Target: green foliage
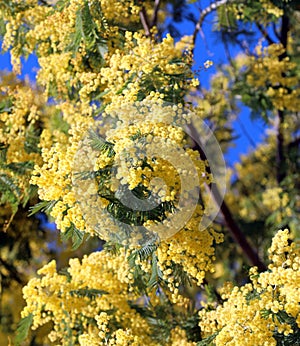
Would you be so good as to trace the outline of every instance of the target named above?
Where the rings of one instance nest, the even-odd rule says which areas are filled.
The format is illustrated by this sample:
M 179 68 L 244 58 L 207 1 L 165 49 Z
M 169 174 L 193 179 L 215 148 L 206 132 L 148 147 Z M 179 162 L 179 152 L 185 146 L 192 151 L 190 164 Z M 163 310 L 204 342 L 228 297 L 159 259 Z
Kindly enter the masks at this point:
M 57 202 L 58 201 L 42 201 L 29 208 L 30 212 L 28 216 L 31 216 L 41 211 L 47 213 L 49 213 L 54 206 Z
M 197 346 L 211 346 L 215 345 L 214 340 L 217 336 L 219 332 L 216 332 L 206 338 L 197 343 Z
M 151 276 L 147 284 L 148 287 L 151 288 L 158 287 L 161 282 L 163 282 L 163 274 L 161 270 L 158 265 L 158 262 L 156 254 L 153 251 L 152 256 L 152 267 Z
M 29 330 L 32 324 L 33 320 L 33 315 L 31 312 L 30 314 L 20 320 L 17 330 L 15 340 L 16 346 L 19 346 L 27 338 Z
M 100 65 L 104 63 L 104 55 L 107 51 L 107 43 L 101 32 L 106 30 L 107 26 L 106 20 L 102 13 L 99 2 L 95 1 L 91 2 L 91 6 L 88 1 L 85 1 L 83 7 L 77 11 L 75 27 L 75 31 L 69 39 L 70 43 L 65 50 L 76 53 L 78 50 L 82 41 L 85 43 L 87 51 L 89 52 L 86 62 L 87 66 L 96 67 L 102 66 Z M 90 9 L 90 6 L 96 17 L 101 22 L 101 26 L 99 29 L 94 19 Z
M 228 6 L 224 5 L 225 6 L 220 6 L 217 10 L 218 20 L 217 25 L 217 29 L 219 30 L 223 30 L 232 31 L 237 29 L 236 18 L 233 13 L 233 12 L 228 9 Z
M 0 102 L 0 113 L 9 112 L 11 112 L 13 104 L 10 98 L 6 98 Z
M 113 148 L 114 146 L 114 144 L 104 140 L 96 131 L 91 129 L 90 131 L 89 129 L 89 134 L 90 144 L 92 148 L 106 154 L 109 157 L 113 157 L 115 156 L 115 152 Z
M 36 130 L 33 126 L 26 128 L 24 147 L 26 152 L 29 153 L 40 153 L 41 151 L 41 150 L 38 145 L 39 144 L 40 136 L 40 131 Z
M 149 243 L 131 252 L 128 258 L 128 262 L 133 271 L 134 282 L 134 286 L 138 291 L 142 293 L 146 293 L 149 288 L 157 287 L 159 282 L 162 278 L 162 274 L 157 265 L 157 258 L 155 252 L 157 248 L 157 244 L 153 242 L 149 242 Z M 136 263 L 136 260 L 145 261 L 151 261 L 152 265 L 152 273 L 151 277 L 141 269 L 141 266 Z
M 275 315 L 279 322 L 283 324 L 284 323 L 286 323 L 290 325 L 293 331 L 293 332 L 286 336 L 283 334 L 276 331 L 274 336 L 276 340 L 278 346 L 299 346 L 300 344 L 300 329 L 295 319 L 287 314 L 285 311 L 280 311 Z
M 262 87 L 258 89 L 250 86 L 249 85 L 246 80 L 248 72 L 240 73 L 240 74 L 233 88 L 233 93 L 237 95 L 241 95 L 241 99 L 244 104 L 250 108 L 252 119 L 257 119 L 262 117 L 268 123 L 270 120 L 271 111 L 273 110 L 273 105 L 270 99 L 266 94 L 266 88 Z
M 78 249 L 81 244 L 83 243 L 84 237 L 84 232 L 81 231 L 74 226 L 74 224 L 72 224 L 63 232 L 61 232 L 61 237 L 62 241 L 66 241 L 70 239 L 72 239 L 72 244 L 73 242 L 72 249 L 73 250 L 74 250 Z
M 257 290 L 253 290 L 253 291 L 247 293 L 246 298 L 247 303 L 249 304 L 251 300 L 258 299 L 260 299 L 260 295 L 258 291 L 257 293 Z
M 130 267 L 134 267 L 135 263 L 135 261 L 137 258 L 142 261 L 144 261 L 150 258 L 156 250 L 158 245 L 156 243 L 152 242 L 149 243 L 133 251 L 132 252 L 128 258 L 129 264 L 132 266 Z
M 152 71 L 124 71 L 121 80 L 125 81 L 115 94 L 125 98 L 133 82 L 138 82 L 137 102 L 149 97 L 151 92 L 164 93 L 164 101 L 185 104 L 204 103 L 202 118 L 214 131 L 222 147 L 226 149 L 235 142 L 233 119 L 241 116 L 239 105 L 247 106 L 255 117 L 272 126 L 273 136 L 268 144 L 272 149 L 263 155 L 255 156 L 259 147 L 240 165 L 247 169 L 230 186 L 228 199 L 233 215 L 242 234 L 251 239 L 250 246 L 254 245 L 262 255 L 265 242 L 269 242 L 276 226 L 299 227 L 299 138 L 298 114 L 283 109 L 285 120 L 277 129 L 274 119 L 278 120 L 278 112 L 271 97 L 267 96 L 268 85 L 249 84 L 247 77 L 252 73 L 250 65 L 239 70 L 238 65 L 233 59 L 227 59 L 230 64 L 220 66 L 218 77 L 212 81 L 209 93 L 201 88 L 190 92 L 189 83 L 194 76 L 192 72 L 192 57 L 187 53 L 180 57 L 169 59 L 168 64 L 180 73 L 166 73 L 157 60 Z M 191 298 L 189 307 L 173 304 L 165 293 L 169 288 L 158 261 L 157 251 L 159 239 L 155 239 L 135 249 L 125 248 L 130 254 L 128 259 L 134 282 L 131 289 L 145 300 L 141 303 L 129 302 L 130 306 L 147 320 L 150 326 L 150 333 L 160 346 L 169 343 L 172 330 L 177 326 L 186 331 L 187 339 L 201 346 L 215 345 L 219 331 L 202 340 L 199 328 L 199 313 L 194 307 L 196 294 L 203 293 L 212 307 L 221 303 L 216 288 L 229 277 L 245 282 L 243 251 L 237 249 L 229 235 L 216 256 L 221 264 L 222 277 L 215 277 L 216 285 L 200 284 L 196 287 L 186 270 L 184 260 L 179 264 L 169 260 L 167 266 L 182 295 Z M 49 74 L 49 93 L 55 102 L 66 102 L 66 106 L 81 106 L 78 90 L 82 87 L 80 73 L 90 72 L 99 75 L 102 67 L 109 66 L 111 56 L 117 50 L 128 49 L 124 37 L 126 31 L 146 30 L 155 24 L 155 18 L 136 23 L 124 15 L 124 23 L 106 19 L 101 8 L 101 2 L 96 0 L 84 0 L 74 17 L 75 25 L 71 34 L 62 35 L 67 42 L 53 42 L 49 36 L 42 42 L 37 38 L 37 47 L 41 43 L 52 53 L 70 52 L 72 57 L 64 73 L 72 72 L 68 82 L 66 95 L 61 97 L 59 88 L 56 84 L 55 67 Z M 250 38 L 254 31 L 256 41 L 265 36 L 268 45 L 271 38 L 280 44 L 284 42 L 283 36 L 292 37 L 294 41 L 287 44 L 288 55 L 291 61 L 299 62 L 298 36 L 299 28 L 299 5 L 297 0 L 269 0 L 291 17 L 287 27 L 283 26 L 283 20 L 267 9 L 262 1 L 246 0 L 242 2 L 230 0 L 220 7 L 214 0 L 199 15 L 217 11 L 217 27 L 229 52 L 234 42 L 250 57 L 257 58 Z M 114 163 L 94 172 L 79 172 L 78 179 L 91 179 L 97 182 L 97 195 L 108 200 L 107 210 L 114 219 L 122 223 L 121 229 L 128 238 L 131 234 L 131 226 L 141 226 L 147 221 L 163 221 L 169 213 L 176 211 L 176 203 L 164 202 L 147 211 L 140 211 L 136 204 L 151 198 L 151 192 L 141 184 L 130 190 L 128 185 L 121 186 L 116 193 L 110 186 L 111 179 L 116 170 Z M 4 140 L 0 147 L 0 204 L 5 205 L 10 204 L 14 214 L 27 204 L 35 203 L 37 188 L 29 185 L 30 175 L 35 162 L 7 162 L 6 155 L 8 149 Z M 29 261 L 37 259 L 31 254 L 30 241 L 39 249 L 39 240 L 44 240 L 35 223 L 29 238 L 18 237 L 17 228 L 12 230 L 13 235 L 6 233 L 1 234 L 1 250 L 6 249 L 11 262 L 0 259 L 4 269 L 1 273 L 1 289 L 11 281 L 23 281 L 17 277 L 20 260 Z M 188 6 L 196 1 L 173 0 L 165 2 L 135 1 L 136 6 L 144 5 L 145 16 L 159 3 L 159 16 L 167 18 L 166 23 L 158 23 L 158 35 L 148 35 L 154 47 L 161 39 L 162 33 L 168 32 L 183 37 L 176 23 L 188 20 L 194 25 L 199 22 Z M 27 55 L 29 42 L 26 35 L 33 24 L 22 15 L 33 6 L 34 1 L 1 1 L 0 7 L 1 14 L 7 11 L 12 18 L 22 17 L 22 23 L 8 41 L 14 49 L 14 54 Z M 72 127 L 58 110 L 44 122 L 39 121 L 25 130 L 24 150 L 28 153 L 41 153 L 38 143 L 43 129 L 60 132 L 67 137 L 72 135 Z M 268 310 L 263 310 L 262 315 L 275 321 L 289 324 L 294 332 L 286 336 L 276 330 L 274 336 L 278 345 L 283 346 L 300 345 L 300 330 L 295 319 L 282 310 L 276 314 Z M 62 320 L 60 328 L 64 329 L 68 345 L 76 345 L 80 342 L 74 332 L 82 333 L 86 331 L 84 325 L 96 326 L 95 318 L 78 313 L 79 318 L 70 326 L 71 316 L 65 311 L 66 318 Z M 285 206 L 271 212 L 263 206 L 262 197 L 265 190 L 274 186 L 282 188 L 282 193 L 289 195 L 289 200 Z M 114 144 L 102 138 L 95 129 L 89 132 L 91 148 L 113 160 L 115 155 Z M 88 287 L 71 290 L 70 295 L 76 300 L 81 298 L 91 305 L 96 303 L 99 297 L 109 292 Z M 90 105 L 97 105 L 95 119 L 106 106 L 104 96 L 111 92 L 100 79 L 100 86 L 89 94 Z M 86 234 L 72 224 L 60 237 L 65 241 L 72 239 L 74 250 L 81 246 Z M 20 321 L 15 344 L 20 345 L 27 337 L 34 315 L 30 314 Z M 41 212 L 49 214 L 57 201 L 42 201 L 31 207 L 29 216 Z M 285 163 L 277 162 L 274 170 L 274 163 L 278 153 L 278 137 L 280 127 L 284 129 L 283 140 Z M 36 3 L 52 8 L 50 15 L 68 8 L 70 0 L 59 0 L 53 6 L 42 0 Z M 123 238 L 117 236 L 105 245 L 105 249 L 115 255 L 119 254 Z M 10 113 L 15 105 L 13 99 L 7 98 L 0 101 L 1 120 L 4 112 Z M 215 226 L 229 233 L 230 228 L 223 210 Z M 246 295 L 247 304 L 260 299 L 260 293 L 255 290 Z M 143 143 L 146 135 L 138 131 L 129 138 L 134 142 Z M 156 293 L 160 302 L 154 306 L 148 301 L 147 293 Z M 112 332 L 123 327 L 113 316 L 115 311 L 108 311 L 113 322 Z M 291 72 L 281 73 L 281 78 L 299 76 L 299 69 Z M 276 172 L 279 168 L 287 175 L 283 181 L 276 181 Z M 24 189 L 17 179 L 27 176 L 28 186 Z M 0 18 L 0 36 L 6 32 L 4 20 Z M 142 269 L 141 261 L 152 267 L 149 273 Z M 290 96 L 295 89 L 296 85 L 285 89 Z M 72 282 L 72 276 L 66 271 L 60 271 Z M 141 168 L 151 167 L 145 158 Z M 272 84 L 275 90 L 281 86 L 276 81 Z M 2 218 L 6 223 L 7 215 L 3 212 Z M 289 214 L 284 214 L 285 207 L 289 207 Z M 108 36 L 113 32 L 118 38 Z M 48 114 L 42 110 L 43 115 L 47 118 Z M 82 56 L 81 45 L 85 45 Z M 257 25 L 258 31 L 253 30 Z
M 0 180 L 1 204 L 5 204 L 8 203 L 12 208 L 14 214 L 17 210 L 21 196 L 21 191 L 16 181 L 15 180 L 4 173 L 0 173 Z
M 268 318 L 271 315 L 273 320 L 277 320 L 280 324 L 286 324 L 290 325 L 293 331 L 294 332 L 287 335 L 283 335 L 285 334 L 279 332 L 276 330 L 274 334 L 274 338 L 276 339 L 277 345 L 282 346 L 296 346 L 300 345 L 300 329 L 295 319 L 284 311 L 279 311 L 278 313 L 274 313 L 270 310 L 263 310 L 261 313 L 264 318 Z

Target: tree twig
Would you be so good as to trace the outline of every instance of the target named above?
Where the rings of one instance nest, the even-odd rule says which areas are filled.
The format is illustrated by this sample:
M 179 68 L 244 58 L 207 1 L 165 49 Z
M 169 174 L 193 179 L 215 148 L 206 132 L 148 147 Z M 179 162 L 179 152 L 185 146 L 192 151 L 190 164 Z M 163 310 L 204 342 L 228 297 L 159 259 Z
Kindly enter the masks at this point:
M 201 33 L 202 31 L 202 25 L 204 20 L 206 16 L 217 9 L 221 6 L 232 1 L 233 0 L 219 0 L 212 3 L 207 7 L 203 10 L 202 10 L 198 21 L 195 27 L 193 35 L 193 45 L 195 46 L 196 39 L 199 32 Z
M 145 32 L 145 35 L 148 37 L 152 36 L 150 31 L 151 27 L 149 21 L 146 11 L 144 7 L 142 7 L 139 13 L 141 22 Z
M 255 249 L 251 246 L 243 232 L 238 225 L 234 219 L 230 210 L 226 203 L 223 199 L 216 184 L 215 183 L 208 185 L 214 198 L 216 203 L 220 206 L 220 210 L 223 216 L 225 222 L 232 236 L 235 241 L 242 249 L 244 254 L 248 259 L 251 265 L 256 266 L 260 272 L 266 271 L 267 267 L 260 259 Z M 193 125 L 189 125 L 189 129 L 193 139 L 195 143 L 194 149 L 198 151 L 202 160 L 207 160 L 206 156 L 200 145 L 201 141 L 197 132 Z
M 160 0 L 155 0 L 153 13 L 151 21 L 151 28 L 155 26 L 156 26 L 158 17 L 158 13 L 160 4 Z
M 235 241 L 241 248 L 243 252 L 253 266 L 257 266 L 259 272 L 266 271 L 266 266 L 260 259 L 257 252 L 255 250 L 250 244 L 242 231 L 234 219 L 231 212 L 229 208 L 224 200 L 222 200 L 221 196 L 217 187 L 214 183 L 211 187 L 211 191 L 216 201 L 220 206 L 220 209 L 223 216 L 226 224 L 232 236 Z
M 272 41 L 272 39 L 266 30 L 261 24 L 257 22 L 256 25 L 257 26 L 259 30 L 265 38 L 267 41 L 269 45 L 273 44 L 275 43 L 273 39 Z
M 286 159 L 284 149 L 284 134 L 283 132 L 285 119 L 285 115 L 283 110 L 278 110 L 278 124 L 276 140 L 277 140 L 277 146 L 276 161 L 277 171 L 276 178 L 279 185 L 285 179 L 286 175 Z M 280 33 L 280 42 L 284 48 L 284 52 L 279 57 L 279 61 L 282 61 L 287 55 L 286 48 L 287 50 L 287 45 L 289 25 L 289 19 L 285 13 L 282 18 L 281 28 Z

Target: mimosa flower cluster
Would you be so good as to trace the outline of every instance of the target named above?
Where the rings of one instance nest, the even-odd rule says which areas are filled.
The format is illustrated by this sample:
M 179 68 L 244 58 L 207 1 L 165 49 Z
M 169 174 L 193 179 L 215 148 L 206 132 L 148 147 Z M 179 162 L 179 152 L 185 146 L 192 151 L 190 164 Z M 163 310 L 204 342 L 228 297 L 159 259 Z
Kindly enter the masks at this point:
M 297 76 L 295 73 L 296 64 L 290 60 L 289 56 L 287 56 L 284 48 L 279 44 L 273 44 L 263 49 L 261 45 L 257 47 L 257 53 L 258 57 L 251 57 L 250 62 L 250 72 L 247 77 L 247 81 L 249 85 L 258 89 L 259 90 L 264 89 L 267 84 L 268 88 L 266 94 L 270 99 L 275 109 L 284 110 L 288 110 L 292 112 L 297 112 L 300 107 L 300 101 L 299 81 Z
M 267 271 L 259 274 L 254 266 L 250 271 L 250 278 L 251 282 L 241 287 L 235 287 L 231 284 L 225 285 L 222 291 L 222 298 L 224 302 L 216 307 L 208 305 L 206 309 L 200 311 L 200 326 L 204 336 L 210 335 L 215 333 L 215 342 L 216 346 L 227 345 L 260 345 L 264 346 L 271 345 L 277 345 L 276 337 L 281 334 L 288 335 L 294 333 L 297 326 L 300 327 L 300 290 L 299 286 L 300 278 L 300 273 L 299 269 L 300 261 L 300 250 L 299 245 L 293 240 L 291 235 L 288 230 L 280 230 L 273 239 L 269 252 L 270 263 Z
M 38 271 L 40 277 L 32 279 L 22 291 L 27 304 L 22 313 L 23 317 L 33 314 L 33 330 L 51 321 L 53 326 L 48 339 L 61 345 L 67 345 L 71 342 L 82 346 L 93 345 L 134 345 L 139 346 L 143 345 L 156 346 L 161 345 L 151 338 L 151 327 L 147 320 L 140 316 L 138 312 L 130 306 L 134 303 L 139 304 L 142 308 L 145 301 L 130 288 L 133 282 L 128 265 L 125 252 L 122 250 L 117 256 L 104 252 L 96 252 L 83 258 L 82 263 L 77 259 L 71 259 L 67 274 L 62 275 L 57 272 L 55 260 L 51 262 Z M 183 345 L 188 346 L 195 346 L 196 343 L 188 342 L 185 332 L 179 327 L 175 327 L 171 332 L 169 346 Z M 160 303 L 154 291 L 148 296 L 154 306 Z

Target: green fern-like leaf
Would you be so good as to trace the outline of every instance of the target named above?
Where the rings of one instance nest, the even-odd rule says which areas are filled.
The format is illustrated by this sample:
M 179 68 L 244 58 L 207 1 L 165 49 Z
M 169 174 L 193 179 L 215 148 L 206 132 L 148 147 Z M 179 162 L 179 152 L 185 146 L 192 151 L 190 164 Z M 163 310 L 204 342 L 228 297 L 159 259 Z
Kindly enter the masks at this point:
M 29 330 L 32 324 L 33 320 L 33 315 L 31 312 L 30 314 L 23 318 L 22 318 L 18 324 L 15 340 L 15 344 L 18 346 L 27 338 Z
M 98 150 L 102 152 L 106 152 L 108 157 L 112 157 L 115 155 L 115 151 L 113 150 L 114 144 L 104 140 L 101 136 L 96 133 L 96 131 L 90 129 L 89 134 L 90 143 L 93 149 Z
M 41 211 L 47 213 L 51 211 L 51 210 L 57 202 L 58 201 L 42 201 L 29 208 L 30 212 L 28 216 L 31 216 Z
M 25 162 L 14 162 L 7 164 L 3 165 L 3 168 L 6 169 L 10 170 L 19 175 L 21 175 L 25 174 L 29 172 L 33 169 L 34 165 L 35 164 L 31 161 L 27 161 Z
M 171 267 L 174 278 L 176 282 L 179 282 L 179 284 L 186 287 L 189 286 L 191 287 L 192 286 L 192 282 L 190 277 L 186 271 L 184 271 L 184 269 L 182 265 L 178 264 L 176 264 L 172 262 L 172 263 Z
M 153 253 L 157 248 L 157 244 L 151 242 L 132 252 L 128 258 L 129 265 L 133 268 L 135 265 L 135 261 L 138 257 L 141 261 L 143 261 L 151 257 Z
M 61 232 L 61 237 L 62 241 L 66 241 L 70 239 L 72 239 L 73 244 L 72 246 L 72 250 L 76 250 L 82 244 L 84 237 L 84 232 L 78 230 L 72 223 L 71 226 L 67 228 L 68 229 L 64 232 Z
M 105 18 L 102 13 L 100 5 L 96 2 L 90 5 L 88 1 L 85 1 L 83 6 L 77 11 L 75 25 L 75 30 L 72 34 L 70 38 L 70 44 L 66 48 L 67 51 L 77 52 L 79 48 L 82 40 L 85 43 L 87 51 L 89 51 L 88 57 L 89 62 L 87 63 L 94 65 L 99 65 L 103 62 L 103 58 L 107 51 L 107 42 L 105 38 L 101 35 L 101 31 L 106 31 L 107 25 Z M 95 13 L 100 23 L 100 29 L 97 25 L 94 20 L 91 10 Z
M 37 195 L 38 187 L 35 185 L 29 185 L 28 190 L 27 188 L 27 193 L 25 195 L 23 199 L 22 205 L 23 207 L 24 208 L 31 198 L 35 197 Z
M 294 332 L 287 335 L 280 333 L 276 330 L 274 334 L 275 340 L 276 338 L 277 345 L 282 346 L 299 346 L 300 344 L 300 329 L 295 319 L 284 311 L 280 311 L 276 314 L 274 314 L 274 318 L 276 318 L 281 324 L 285 324 L 286 323 L 290 325 L 293 331 Z
M 249 302 L 255 299 L 260 299 L 260 294 L 256 291 L 258 290 L 254 290 L 252 291 L 247 293 L 246 298 L 245 296 L 247 304 L 251 303 Z
M 0 203 L 3 204 L 9 204 L 12 209 L 12 213 L 13 215 L 17 212 L 18 208 L 18 206 L 21 202 L 22 197 L 20 188 L 18 186 L 15 180 L 10 177 L 7 174 L 4 173 L 0 174 Z
M 12 101 L 10 99 L 6 99 L 0 102 L 0 113 L 9 112 L 7 113 L 11 112 L 12 108 Z
M 197 343 L 197 346 L 210 346 L 215 345 L 214 341 L 218 334 L 219 334 L 219 330 L 218 332 L 216 332 L 200 341 L 200 342 Z
M 18 198 L 22 197 L 21 196 L 21 192 L 15 181 L 5 173 L 1 173 L 3 174 L 0 174 L 0 190 L 1 192 L 10 191 Z
M 157 256 L 156 256 L 155 252 L 153 252 L 152 257 L 152 269 L 151 276 L 147 284 L 149 288 L 153 288 L 158 286 L 159 283 L 163 281 L 163 274 L 159 267 L 158 266 Z
M 120 248 L 121 250 L 122 246 L 121 244 L 109 241 L 104 244 L 104 249 L 114 255 L 118 255 L 120 252 Z

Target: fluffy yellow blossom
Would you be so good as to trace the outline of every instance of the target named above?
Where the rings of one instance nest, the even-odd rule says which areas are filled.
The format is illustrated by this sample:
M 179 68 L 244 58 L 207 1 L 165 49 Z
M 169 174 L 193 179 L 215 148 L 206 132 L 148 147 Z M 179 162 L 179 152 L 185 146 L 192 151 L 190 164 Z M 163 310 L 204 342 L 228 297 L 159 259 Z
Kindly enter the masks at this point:
M 137 33 L 126 32 L 125 37 L 126 39 L 124 48 L 117 51 L 111 56 L 108 67 L 101 68 L 101 82 L 106 85 L 107 94 L 104 97 L 104 101 L 111 104 L 106 108 L 110 111 L 119 107 L 126 102 L 130 102 L 139 101 L 143 99 L 154 100 L 163 99 L 170 102 L 183 98 L 178 87 L 182 90 L 189 88 L 190 82 L 192 75 L 190 69 L 190 59 L 188 55 L 183 55 L 180 49 L 175 47 L 173 38 L 169 35 L 164 38 L 161 43 L 154 44 L 150 38 L 146 38 L 142 33 Z M 145 91 L 151 89 L 150 93 Z M 179 76 L 185 76 L 184 78 Z
M 285 210 L 289 202 L 289 198 L 287 193 L 282 191 L 284 189 L 277 187 L 268 189 L 263 193 L 262 198 L 263 205 L 265 206 L 272 212 L 279 210 Z M 278 220 L 279 223 L 282 220 Z
M 135 301 L 137 305 L 140 297 L 129 288 L 134 283 L 129 274 L 130 269 L 126 260 L 126 253 L 122 249 L 118 255 L 113 255 L 104 250 L 84 257 L 81 262 L 77 259 L 70 260 L 68 274 L 59 274 L 56 269 L 56 262 L 52 261 L 37 272 L 41 277 L 32 279 L 22 291 L 27 304 L 22 313 L 23 317 L 33 314 L 33 320 L 32 329 L 35 329 L 51 321 L 53 325 L 48 336 L 51 341 L 67 346 L 71 341 L 82 346 L 93 345 L 143 346 L 141 345 L 158 346 L 162 344 L 150 336 L 151 326 L 148 320 L 144 318 L 130 305 Z M 189 346 L 195 346 L 194 342 L 188 342 L 185 331 L 178 327 L 171 327 L 168 346 L 184 345 Z M 160 303 L 156 294 L 150 294 L 153 308 Z
M 70 260 L 69 276 L 73 279 L 68 281 L 68 276 L 56 273 L 56 264 L 54 260 L 37 272 L 41 278 L 32 279 L 23 290 L 24 297 L 28 303 L 23 312 L 23 317 L 33 312 L 33 330 L 51 320 L 53 321 L 55 333 L 51 333 L 52 341 L 59 341 L 62 345 L 66 345 L 70 342 L 68 334 L 73 330 L 73 343 L 80 336 L 79 341 L 84 345 L 88 341 L 95 339 L 99 342 L 104 341 L 107 336 L 115 331 L 115 340 L 118 346 L 127 334 L 126 328 L 130 328 L 134 335 L 143 335 L 146 344 L 152 345 L 148 336 L 149 328 L 146 323 L 128 304 L 128 298 L 133 300 L 136 298 L 132 293 L 128 293 L 128 278 L 126 274 L 129 269 L 124 260 L 124 255 L 112 256 L 112 254 L 101 252 L 97 252 L 83 258 L 82 263 L 77 259 Z M 82 332 L 76 332 L 75 324 L 81 324 Z M 124 333 L 118 332 L 116 326 L 122 326 Z M 114 318 L 112 319 L 112 311 L 114 311 Z
M 284 230 L 278 232 L 273 239 L 272 244 L 269 250 L 269 257 L 271 261 L 268 271 L 258 274 L 255 267 L 250 270 L 250 278 L 251 282 L 241 287 L 225 286 L 222 292 L 223 303 L 209 311 L 204 310 L 200 311 L 200 326 L 204 337 L 215 333 L 215 337 L 214 341 L 216 346 L 227 345 L 277 345 L 276 338 L 283 334 L 286 336 L 295 332 L 295 323 L 299 329 L 300 323 L 300 312 L 299 305 L 300 301 L 299 288 L 300 277 L 299 273 L 300 251 L 295 242 L 291 242 L 292 238 L 288 230 Z
M 247 81 L 251 87 L 255 87 L 259 89 L 269 85 L 266 94 L 270 99 L 275 108 L 281 110 L 288 110 L 296 113 L 300 106 L 300 92 L 298 86 L 298 78 L 292 74 L 289 76 L 288 70 L 292 72 L 295 68 L 296 64 L 290 61 L 289 57 L 281 58 L 285 51 L 281 44 L 273 44 L 263 49 L 260 45 L 257 48 L 258 58 L 254 57 L 250 57 L 250 70 L 247 76 Z

